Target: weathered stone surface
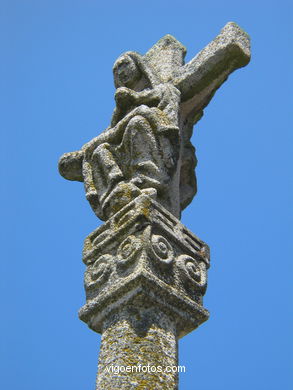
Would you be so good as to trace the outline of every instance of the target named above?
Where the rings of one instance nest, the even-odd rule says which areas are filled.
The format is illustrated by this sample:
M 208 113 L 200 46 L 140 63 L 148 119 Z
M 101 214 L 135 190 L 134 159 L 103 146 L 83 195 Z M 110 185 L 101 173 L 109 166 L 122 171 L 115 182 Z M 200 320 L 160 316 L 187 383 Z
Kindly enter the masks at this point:
M 108 321 L 103 333 L 99 361 L 97 380 L 97 389 L 146 389 L 163 390 L 176 389 L 178 382 L 178 373 L 170 368 L 177 367 L 178 359 L 177 336 L 173 321 L 155 306 L 149 307 L 141 306 L 141 302 L 136 302 L 134 306 L 128 306 L 121 310 L 117 316 Z M 116 375 L 109 375 L 108 371 L 109 367 L 124 367 L 125 371 L 117 373 Z M 126 370 L 128 366 L 128 373 Z
M 102 340 L 96 389 L 177 389 L 178 377 L 174 372 L 110 372 L 109 366 L 135 366 L 139 365 L 164 366 L 177 366 L 177 340 L 208 319 L 208 312 L 203 306 L 202 300 L 207 284 L 207 270 L 209 266 L 209 247 L 179 222 L 182 210 L 191 202 L 197 190 L 195 171 L 196 161 L 195 150 L 190 141 L 194 124 L 203 116 L 203 110 L 221 85 L 234 70 L 247 64 L 250 58 L 249 37 L 234 23 L 228 23 L 217 38 L 188 63 L 184 64 L 186 49 L 174 37 L 167 35 L 160 40 L 144 55 L 133 52 L 128 52 L 120 56 L 113 66 L 116 105 L 110 126 L 78 151 L 64 154 L 59 161 L 59 171 L 66 179 L 84 182 L 86 196 L 95 214 L 106 222 L 87 237 L 84 247 L 83 260 L 87 267 L 85 273 L 86 304 L 80 309 L 79 316 L 91 329 L 102 334 Z
M 219 87 L 235 69 L 245 65 L 249 62 L 249 37 L 234 23 L 228 23 L 217 38 L 198 54 L 195 58 L 184 66 L 185 48 L 172 36 L 166 35 L 143 56 L 134 52 L 128 52 L 120 56 L 116 62 L 113 69 L 116 92 L 115 96 L 116 106 L 110 126 L 97 137 L 83 146 L 80 151 L 66 154 L 60 159 L 59 168 L 61 175 L 70 180 L 84 181 L 86 196 L 97 216 L 103 220 L 107 219 L 142 192 L 147 192 L 175 216 L 180 219 L 181 210 L 190 203 L 197 190 L 194 169 L 196 165 L 195 151 L 190 141 L 193 126 L 202 116 L 203 110 Z
M 80 310 L 79 316 L 91 329 L 102 334 L 102 343 L 99 360 L 99 369 L 97 379 L 97 389 L 176 389 L 178 376 L 176 371 L 166 371 L 167 366 L 175 368 L 178 364 L 177 340 L 197 327 L 208 318 L 208 312 L 202 306 L 202 297 L 206 291 L 207 277 L 206 273 L 209 266 L 209 247 L 192 233 L 176 218 L 148 195 L 142 194 L 123 208 L 87 237 L 84 245 L 83 260 L 87 267 L 85 274 L 85 286 L 87 302 Z M 147 371 L 121 372 L 115 374 L 108 371 L 112 367 L 132 367 L 136 370 L 140 365 L 153 367 Z
M 173 319 L 177 337 L 181 337 L 195 328 L 208 318 L 208 312 L 201 306 L 207 280 L 206 273 L 209 263 L 209 247 L 189 231 L 170 213 L 147 195 L 141 195 L 117 213 L 105 224 L 92 233 L 85 241 L 83 259 L 87 267 L 85 274 L 85 286 L 87 298 L 87 303 L 80 311 L 80 318 L 96 331 L 102 334 L 104 322 L 123 307 L 132 304 L 135 300 L 141 302 L 140 307 L 147 305 L 157 307 Z

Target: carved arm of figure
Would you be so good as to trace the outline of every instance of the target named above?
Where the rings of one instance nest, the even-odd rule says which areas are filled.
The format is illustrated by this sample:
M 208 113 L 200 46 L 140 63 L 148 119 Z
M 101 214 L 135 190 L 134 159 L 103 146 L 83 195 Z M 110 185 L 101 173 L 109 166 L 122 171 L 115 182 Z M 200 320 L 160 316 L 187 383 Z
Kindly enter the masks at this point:
M 151 89 L 146 89 L 140 92 L 135 91 L 125 87 L 121 87 L 116 90 L 115 96 L 115 100 L 118 108 L 123 108 L 129 106 L 137 106 L 143 104 L 150 106 L 157 106 L 160 101 L 162 93 L 160 88 L 156 87 Z
M 113 115 L 111 126 L 115 126 L 124 116 L 134 108 L 143 105 L 150 107 L 156 107 L 165 113 L 174 127 L 178 127 L 178 113 L 181 95 L 179 90 L 170 83 L 162 83 L 150 89 L 150 88 L 137 92 L 131 89 L 124 87 L 118 88 L 115 94 L 116 108 Z
M 154 107 L 158 105 L 160 101 L 161 95 L 161 90 L 157 88 L 148 89 L 138 92 L 126 87 L 117 88 L 115 95 L 116 107 L 114 111 L 111 123 L 111 127 L 113 127 L 129 112 L 134 108 L 140 105 L 146 105 L 150 107 Z

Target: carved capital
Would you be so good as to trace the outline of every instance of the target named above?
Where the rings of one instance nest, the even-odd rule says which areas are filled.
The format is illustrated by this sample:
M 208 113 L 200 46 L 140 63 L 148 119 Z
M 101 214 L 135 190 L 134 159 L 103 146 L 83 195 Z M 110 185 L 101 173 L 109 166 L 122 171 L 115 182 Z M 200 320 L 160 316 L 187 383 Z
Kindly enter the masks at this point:
M 125 306 L 134 304 L 159 307 L 161 311 L 172 317 L 176 324 L 178 337 L 182 337 L 208 319 L 208 312 L 202 307 L 202 297 L 205 293 L 207 276 L 206 275 L 209 264 L 209 247 L 195 236 L 170 213 L 148 195 L 141 195 L 118 212 L 103 225 L 97 229 L 86 238 L 83 253 L 83 260 L 87 266 L 85 274 L 85 286 L 87 302 L 81 309 L 79 315 L 93 330 L 102 333 L 104 322 Z

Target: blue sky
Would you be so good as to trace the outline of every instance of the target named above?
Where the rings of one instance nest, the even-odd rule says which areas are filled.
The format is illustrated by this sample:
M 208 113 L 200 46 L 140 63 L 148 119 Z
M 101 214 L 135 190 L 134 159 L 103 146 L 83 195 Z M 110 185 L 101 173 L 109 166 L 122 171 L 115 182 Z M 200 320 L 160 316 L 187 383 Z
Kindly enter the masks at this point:
M 121 52 L 132 50 L 144 53 L 163 35 L 170 32 L 188 48 L 187 61 L 216 36 L 227 21 L 235 21 L 250 34 L 252 42 L 252 60 L 248 66 L 235 72 L 216 94 L 194 131 L 193 142 L 197 149 L 198 165 L 198 194 L 191 205 L 183 212 L 183 223 L 211 246 L 211 265 L 208 290 L 204 302 L 211 314 L 209 321 L 180 341 L 179 346 L 180 364 L 185 364 L 187 372 L 180 377 L 180 390 L 225 390 L 261 390 L 292 389 L 289 366 L 292 370 L 292 272 L 289 243 L 290 200 L 290 179 L 292 175 L 292 127 L 289 120 L 290 94 L 292 66 L 292 3 L 288 1 L 182 1 L 119 1 L 101 2 L 97 0 L 1 0 L 0 5 L 1 75 L 2 182 L 1 202 L 3 206 L 1 280 L 1 388 L 31 390 L 94 389 L 100 337 L 77 318 L 78 309 L 84 304 L 82 251 L 83 239 L 100 224 L 84 198 L 83 186 L 79 183 L 66 181 L 58 175 L 57 162 L 62 153 L 75 150 L 107 127 L 114 107 L 112 65 Z

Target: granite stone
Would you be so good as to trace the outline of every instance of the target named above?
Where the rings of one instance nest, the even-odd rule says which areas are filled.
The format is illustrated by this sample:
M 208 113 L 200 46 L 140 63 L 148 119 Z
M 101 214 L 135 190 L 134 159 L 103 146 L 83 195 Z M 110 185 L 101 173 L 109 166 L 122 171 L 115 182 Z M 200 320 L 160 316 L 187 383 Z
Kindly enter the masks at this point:
M 186 48 L 171 35 L 164 36 L 144 55 L 134 52 L 126 52 L 117 59 L 113 67 L 116 106 L 109 127 L 83 146 L 80 150 L 64 154 L 59 160 L 59 172 L 65 179 L 83 182 L 87 199 L 96 215 L 105 222 L 85 239 L 83 257 L 86 268 L 84 279 L 86 302 L 79 312 L 79 317 L 94 331 L 102 334 L 96 389 L 178 389 L 178 374 L 176 370 L 167 371 L 166 367 L 176 367 L 178 363 L 178 339 L 195 329 L 210 317 L 203 305 L 203 299 L 207 286 L 207 271 L 210 265 L 209 247 L 180 222 L 181 211 L 191 202 L 197 191 L 195 169 L 197 162 L 194 146 L 190 142 L 194 124 L 203 116 L 203 111 L 217 90 L 233 71 L 248 64 L 250 57 L 250 44 L 248 35 L 234 23 L 228 23 L 216 38 L 185 65 Z M 139 366 L 162 367 L 155 371 L 134 370 Z M 119 372 L 111 371 L 114 367 L 120 367 Z M 132 371 L 126 371 L 126 367 L 133 367 Z

